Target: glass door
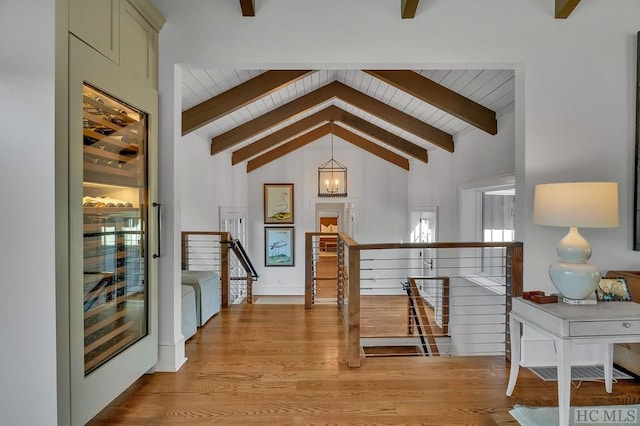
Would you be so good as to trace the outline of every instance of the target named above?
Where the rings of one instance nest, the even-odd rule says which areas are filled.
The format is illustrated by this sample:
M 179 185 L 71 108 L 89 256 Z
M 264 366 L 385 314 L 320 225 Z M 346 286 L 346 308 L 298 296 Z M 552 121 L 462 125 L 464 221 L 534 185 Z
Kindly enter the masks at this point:
M 148 333 L 147 317 L 148 313 L 146 270 L 147 240 L 144 233 L 147 228 L 145 209 L 148 204 L 147 183 L 147 114 L 84 82 L 83 87 L 83 193 L 84 271 L 83 305 L 84 319 L 84 372 L 86 376 Z
M 432 243 L 437 241 L 437 207 L 425 207 L 412 210 L 410 220 L 411 227 L 410 234 L 410 242 L 415 243 Z M 417 251 L 417 257 L 412 256 L 415 260 L 412 270 L 418 275 L 423 276 L 436 276 L 437 251 L 433 249 L 421 249 Z

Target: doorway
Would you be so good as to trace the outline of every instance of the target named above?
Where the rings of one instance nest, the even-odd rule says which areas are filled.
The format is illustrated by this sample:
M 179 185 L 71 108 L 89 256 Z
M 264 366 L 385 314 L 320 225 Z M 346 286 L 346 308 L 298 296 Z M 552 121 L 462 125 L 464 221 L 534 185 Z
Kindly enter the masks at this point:
M 314 216 L 314 224 L 313 229 L 317 232 L 322 232 L 322 218 L 336 218 L 333 220 L 325 219 L 326 222 L 335 221 L 337 228 L 333 232 L 342 232 L 350 236 L 351 238 L 356 239 L 355 230 L 356 232 L 356 204 L 354 201 L 336 202 L 327 202 L 329 203 L 320 202 L 316 199 L 313 206 Z
M 314 199 L 314 222 L 313 231 L 329 234 L 318 238 L 318 245 L 314 251 L 315 287 L 315 295 L 316 301 L 335 301 L 337 297 L 338 258 L 337 254 L 338 242 L 335 233 L 342 232 L 354 238 L 355 220 L 355 210 L 353 202 L 331 202 L 325 203 Z
M 231 232 L 232 237 L 239 240 L 243 247 L 247 248 L 247 232 L 246 228 L 247 218 L 247 207 L 235 207 L 219 206 L 219 222 L 220 231 L 225 232 Z
M 410 220 L 409 241 L 413 243 L 432 243 L 437 241 L 438 207 L 434 206 L 428 207 L 415 207 L 410 210 Z M 437 253 L 435 249 L 418 249 L 411 257 L 413 264 L 411 269 L 416 275 L 423 276 L 437 276 Z

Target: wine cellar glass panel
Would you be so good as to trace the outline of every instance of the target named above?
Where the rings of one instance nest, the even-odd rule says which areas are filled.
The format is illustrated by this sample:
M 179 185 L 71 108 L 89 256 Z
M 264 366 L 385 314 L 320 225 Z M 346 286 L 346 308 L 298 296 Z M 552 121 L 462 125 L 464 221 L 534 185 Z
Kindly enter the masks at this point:
M 146 210 L 148 205 L 146 153 L 147 147 L 147 115 L 86 83 L 83 87 L 83 181 L 84 307 L 84 366 L 86 375 L 98 368 L 120 352 L 148 334 L 147 265 Z

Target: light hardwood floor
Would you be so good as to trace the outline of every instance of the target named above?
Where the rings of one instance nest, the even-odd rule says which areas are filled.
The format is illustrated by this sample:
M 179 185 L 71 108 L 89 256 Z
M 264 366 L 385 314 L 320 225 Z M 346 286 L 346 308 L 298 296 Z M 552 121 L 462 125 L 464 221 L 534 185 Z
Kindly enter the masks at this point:
M 90 425 L 441 425 L 480 425 L 511 424 L 506 412 L 515 404 L 549 406 L 557 404 L 556 382 L 544 382 L 523 368 L 513 397 L 505 397 L 509 365 L 502 357 L 434 357 L 366 358 L 360 368 L 351 369 L 345 365 L 345 333 L 334 305 L 317 305 L 306 311 L 302 305 L 234 305 L 212 318 L 186 345 L 187 363 L 176 373 L 159 373 L 144 376 L 93 420 Z M 640 382 L 625 380 L 614 384 L 612 395 L 606 394 L 602 383 L 585 383 L 572 390 L 572 405 L 605 405 L 640 403 Z

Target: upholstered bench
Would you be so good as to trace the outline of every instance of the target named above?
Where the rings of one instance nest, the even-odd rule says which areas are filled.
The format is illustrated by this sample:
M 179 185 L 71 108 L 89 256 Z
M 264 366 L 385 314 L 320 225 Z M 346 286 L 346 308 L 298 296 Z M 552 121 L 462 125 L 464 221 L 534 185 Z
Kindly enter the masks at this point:
M 185 341 L 195 335 L 197 330 L 196 300 L 194 287 L 182 285 L 181 290 L 182 324 L 181 326 Z
M 211 317 L 219 312 L 221 307 L 221 287 L 219 275 L 212 271 L 197 271 L 183 270 L 180 284 L 190 286 L 194 289 L 196 297 L 196 307 L 198 326 L 203 326 Z

